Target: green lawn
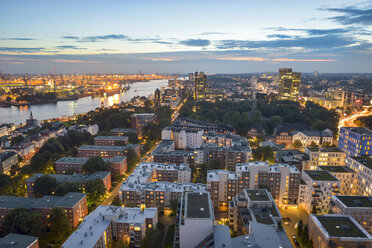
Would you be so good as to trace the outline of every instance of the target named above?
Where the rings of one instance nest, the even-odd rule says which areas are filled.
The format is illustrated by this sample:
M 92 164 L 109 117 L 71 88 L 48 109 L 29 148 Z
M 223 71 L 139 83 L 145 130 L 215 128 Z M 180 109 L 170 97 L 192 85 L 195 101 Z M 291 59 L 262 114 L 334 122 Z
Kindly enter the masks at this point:
M 169 226 L 165 242 L 164 248 L 172 248 L 173 246 L 174 235 L 175 229 L 175 224 L 173 224 Z

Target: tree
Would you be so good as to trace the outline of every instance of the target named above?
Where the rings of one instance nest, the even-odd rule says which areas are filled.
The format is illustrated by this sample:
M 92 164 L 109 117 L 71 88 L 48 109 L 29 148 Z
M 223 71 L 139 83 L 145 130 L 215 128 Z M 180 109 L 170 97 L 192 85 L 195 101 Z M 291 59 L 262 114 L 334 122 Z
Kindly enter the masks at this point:
M 297 235 L 298 239 L 300 239 L 302 235 L 303 229 L 303 223 L 301 219 L 298 221 L 297 230 Z
M 119 197 L 115 197 L 111 204 L 111 205 L 118 206 L 122 206 L 122 202 Z
M 12 146 L 13 146 L 25 140 L 25 137 L 21 135 L 18 135 L 18 136 L 11 138 L 10 142 Z
M 129 150 L 128 148 L 127 155 L 127 159 L 128 171 L 130 171 L 140 160 L 137 154 L 134 150 L 135 149 L 130 148 Z
M 117 113 L 110 115 L 107 119 L 106 121 L 107 125 L 107 127 L 111 129 L 113 128 L 120 127 L 122 122 L 123 122 L 121 114 Z
M 208 169 L 214 170 L 215 169 L 224 169 L 224 166 L 221 160 L 219 159 L 214 159 L 213 162 L 212 160 L 208 166 Z
M 9 96 L 7 96 L 6 99 L 7 102 L 11 102 L 12 98 Z
M 129 143 L 134 144 L 138 144 L 139 142 L 138 136 L 137 133 L 133 132 L 128 132 L 124 133 L 124 135 L 129 137 L 128 138 Z
M 55 195 L 59 196 L 63 196 L 70 192 L 81 192 L 80 186 L 79 183 L 73 182 L 68 182 L 64 183 L 61 183 L 57 185 L 55 191 Z
M 293 143 L 293 147 L 297 149 L 301 148 L 302 146 L 302 144 L 300 140 L 295 140 Z
M 85 186 L 85 190 L 89 199 L 95 202 L 100 200 L 105 194 L 106 193 L 106 189 L 104 184 L 102 180 L 98 179 L 94 179 L 89 181 L 88 181 Z
M 14 233 L 26 235 L 36 236 L 40 236 L 44 230 L 44 225 L 43 220 L 41 214 L 28 209 L 22 208 L 17 208 L 12 210 L 6 215 L 1 227 L 3 234 Z
M 91 156 L 83 166 L 82 169 L 85 172 L 90 174 L 95 172 L 98 171 L 109 171 L 110 169 L 109 163 L 105 162 L 102 157 L 94 156 L 92 158 Z
M 11 179 L 8 175 L 2 174 L 0 174 L 0 195 L 8 195 L 13 193 L 14 189 L 14 184 L 12 178 Z
M 140 242 L 141 247 L 144 248 L 157 248 L 161 246 L 162 238 L 161 231 L 157 229 L 153 228 L 149 228 L 146 230 L 146 234 L 145 236 Z
M 313 141 L 312 141 L 310 145 L 311 148 L 315 148 L 319 146 Z
M 50 225 L 50 234 L 49 234 L 55 241 L 59 241 L 66 237 L 71 229 L 71 225 L 67 218 L 65 211 L 65 210 L 59 207 L 54 207 L 51 211 L 50 217 L 48 221 Z
M 178 204 L 179 206 L 179 201 L 177 199 L 174 199 L 170 200 L 170 207 L 173 213 L 176 213 L 177 212 Z
M 41 197 L 45 195 L 51 195 L 55 190 L 58 184 L 56 179 L 55 178 L 48 175 L 43 175 L 35 180 L 34 187 L 34 192 L 36 196 Z
M 110 248 L 128 248 L 129 246 L 129 244 L 121 240 L 118 240 L 114 241 L 114 240 L 107 246 Z

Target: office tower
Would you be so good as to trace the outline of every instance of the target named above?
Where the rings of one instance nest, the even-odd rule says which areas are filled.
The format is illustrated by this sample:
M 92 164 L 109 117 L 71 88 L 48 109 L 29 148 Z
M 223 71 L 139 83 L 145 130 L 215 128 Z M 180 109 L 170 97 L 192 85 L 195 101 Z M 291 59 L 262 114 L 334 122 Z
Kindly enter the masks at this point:
M 281 100 L 286 100 L 297 101 L 299 93 L 299 89 L 301 80 L 301 73 L 292 72 L 292 68 L 282 68 L 284 69 L 279 69 L 279 78 L 278 99 Z
M 366 128 L 362 127 L 341 127 L 339 133 L 338 148 L 343 151 L 349 156 L 361 156 L 365 155 L 367 156 L 371 155 L 372 149 L 372 131 Z
M 194 100 L 196 101 L 205 100 L 206 98 L 208 84 L 207 86 L 207 76 L 203 72 L 197 73 L 199 72 L 195 72 L 194 83 Z

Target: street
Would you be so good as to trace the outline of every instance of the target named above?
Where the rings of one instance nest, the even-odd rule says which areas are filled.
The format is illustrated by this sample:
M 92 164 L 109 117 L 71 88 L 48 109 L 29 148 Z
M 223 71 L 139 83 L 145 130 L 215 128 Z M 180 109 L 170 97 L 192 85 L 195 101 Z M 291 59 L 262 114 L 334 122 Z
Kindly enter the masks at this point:
M 350 127 L 356 127 L 355 123 L 354 125 L 354 120 L 358 118 L 358 117 L 371 115 L 372 113 L 372 112 L 368 111 L 368 109 L 366 109 L 361 112 L 359 112 L 353 115 L 342 119 L 342 118 L 340 119 L 338 128 L 345 126 Z
M 295 226 L 297 222 L 301 219 L 302 219 L 304 226 L 308 224 L 308 220 L 309 216 L 307 212 L 301 207 L 297 207 L 289 207 L 286 209 L 282 207 L 279 210 L 281 214 L 283 219 L 288 218 L 290 218 L 290 220 L 286 222 L 287 221 L 283 221 L 282 223 L 285 230 L 289 239 L 294 247 L 296 247 L 293 242 L 292 235 L 296 235 L 296 231 Z

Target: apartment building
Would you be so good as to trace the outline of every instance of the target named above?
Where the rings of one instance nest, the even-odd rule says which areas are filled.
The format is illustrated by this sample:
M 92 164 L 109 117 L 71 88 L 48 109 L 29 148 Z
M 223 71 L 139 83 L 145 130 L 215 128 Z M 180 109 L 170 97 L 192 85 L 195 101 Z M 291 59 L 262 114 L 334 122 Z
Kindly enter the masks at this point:
M 76 132 L 85 133 L 90 133 L 92 136 L 97 135 L 97 134 L 99 130 L 99 126 L 96 124 L 92 124 L 94 125 L 75 125 L 70 127 L 69 130 L 78 131 Z
M 318 169 L 320 170 L 327 171 L 330 173 L 340 181 L 340 194 L 343 195 L 354 195 L 356 194 L 357 182 L 357 175 L 355 171 L 346 166 L 319 166 Z
M 305 152 L 309 157 L 309 161 L 307 170 L 316 170 L 318 165 L 319 166 L 345 166 L 346 154 L 337 148 L 336 147 L 332 147 L 314 148 L 307 147 L 306 149 L 305 147 Z
M 85 217 L 78 229 L 74 231 L 68 239 L 63 243 L 62 248 L 80 247 L 89 248 L 108 247 L 108 244 L 114 239 L 129 243 L 130 247 L 140 247 L 140 240 L 145 237 L 146 231 L 149 228 L 155 227 L 158 222 L 158 212 L 156 208 L 147 208 L 143 209 L 139 208 L 132 208 L 112 206 L 104 206 L 100 205 L 95 210 Z
M 296 167 L 300 172 L 304 169 L 308 169 L 309 159 L 308 155 L 298 150 L 292 149 L 286 149 L 284 150 L 280 150 L 275 153 L 275 161 L 278 163 L 282 163 L 292 165 Z
M 274 134 L 275 138 L 275 142 L 280 145 L 283 144 L 285 145 L 285 148 L 288 148 L 292 146 L 292 141 L 293 137 L 292 136 L 292 132 L 288 129 L 284 127 L 282 127 L 275 130 Z
M 136 113 L 131 115 L 131 128 L 137 130 L 137 134 L 140 136 L 142 136 L 143 131 L 146 126 L 151 123 L 155 124 L 157 120 L 156 115 L 153 113 Z
M 138 165 L 131 175 L 123 182 L 119 191 L 119 195 L 123 203 L 138 206 L 144 205 L 147 207 L 157 207 L 160 209 L 170 205 L 171 200 L 177 200 L 181 197 L 183 192 L 206 192 L 206 185 L 190 183 L 191 175 L 191 169 L 186 165 L 167 165 L 156 163 L 143 163 Z
M 207 189 L 211 194 L 212 202 L 215 208 L 226 207 L 228 202 L 236 195 L 240 193 L 245 189 L 252 189 L 267 188 L 273 197 L 275 201 L 279 206 L 285 205 L 298 204 L 298 196 L 301 173 L 296 167 L 286 164 L 278 164 L 270 165 L 265 162 L 260 161 L 258 162 L 251 162 L 243 164 L 237 164 L 235 173 L 224 170 L 214 170 L 208 171 L 207 180 Z
M 116 136 L 124 136 L 128 133 L 136 133 L 136 129 L 126 128 L 115 128 L 110 130 L 112 134 L 113 133 Z
M 365 156 L 357 157 L 353 157 L 349 156 L 346 160 L 346 166 L 347 166 L 351 169 L 357 173 L 357 188 L 356 190 L 358 195 L 367 196 L 372 196 L 372 158 Z
M 297 140 L 301 141 L 302 147 L 306 147 L 310 146 L 313 142 L 317 145 L 320 146 L 324 146 L 325 144 L 329 144 L 329 145 L 333 144 L 333 133 L 330 129 L 326 129 L 322 131 L 296 131 L 292 133 L 292 143 L 293 143 Z
M 75 173 L 83 173 L 82 166 L 90 159 L 86 157 L 62 157 L 55 162 L 55 167 L 57 175 L 58 174 L 67 174 L 72 171 Z M 122 175 L 127 171 L 127 157 L 125 156 L 116 156 L 112 158 L 103 158 L 104 161 L 110 163 L 111 167 L 111 172 L 114 172 L 119 174 Z
M 43 215 L 45 224 L 51 213 L 51 210 L 55 207 L 59 207 L 65 210 L 66 215 L 68 220 L 71 224 L 74 227 L 78 226 L 79 222 L 88 214 L 87 201 L 86 194 L 82 193 L 71 192 L 62 197 L 58 196 L 44 196 L 41 198 L 26 197 L 10 196 L 0 195 L 0 224 L 3 222 L 7 214 L 11 211 L 17 208 L 23 208 L 30 209 Z
M 340 214 L 349 215 L 353 217 L 366 231 L 372 234 L 372 197 L 362 196 L 336 195 L 331 197 L 331 206 L 330 213 L 335 214 Z
M 104 184 L 107 191 L 107 192 L 110 191 L 111 187 L 111 173 L 107 171 L 98 171 L 89 175 L 85 174 L 80 174 L 76 173 L 71 175 L 65 174 L 48 174 L 36 173 L 34 174 L 30 177 L 26 179 L 26 181 L 27 193 L 28 197 L 33 197 L 35 196 L 34 189 L 34 184 L 37 178 L 41 177 L 42 176 L 47 175 L 56 179 L 58 183 L 63 183 L 72 182 L 77 183 L 80 185 L 80 189 L 84 192 L 85 185 L 87 182 L 93 180 L 98 179 L 102 180 L 103 184 Z
M 7 151 L 0 153 L 0 173 L 3 174 L 8 174 L 10 171 L 13 165 L 16 165 L 18 162 L 18 157 L 16 152 L 12 151 Z
M 2 238 L 0 238 L 0 247 L 23 248 L 39 248 L 39 246 L 38 237 L 31 236 L 18 234 L 12 233 L 8 234 Z
M 183 164 L 194 164 L 194 162 L 192 156 L 192 151 L 184 150 L 175 150 L 175 141 L 171 140 L 162 140 L 154 150 L 153 149 L 152 156 L 152 161 L 156 163 L 161 163 L 178 164 L 176 165 Z
M 349 156 L 370 156 L 372 153 L 372 131 L 364 127 L 341 127 L 339 133 L 338 148 L 343 151 Z
M 229 203 L 228 214 L 229 224 L 234 231 L 238 232 L 238 235 L 245 235 L 249 233 L 249 229 L 251 222 L 259 223 L 271 226 L 278 230 L 278 224 L 282 218 L 280 213 L 270 192 L 266 189 L 244 189 L 243 192 L 233 198 Z
M 330 200 L 332 195 L 339 194 L 340 190 L 340 181 L 330 173 L 326 170 L 324 171 L 304 170 L 302 173 L 302 179 L 304 183 L 301 187 L 299 195 L 299 204 L 301 204 L 308 213 L 313 213 L 314 211 L 318 214 L 327 214 L 329 210 L 330 206 Z
M 83 145 L 78 148 L 78 157 L 87 157 L 98 156 L 107 158 L 111 158 L 117 156 L 126 156 L 129 149 L 133 149 L 136 153 L 139 158 L 140 156 L 140 145 L 136 144 L 129 144 L 125 146 L 105 146 L 87 145 Z
M 129 138 L 126 136 L 96 136 L 94 139 L 94 145 L 99 146 L 115 146 L 119 144 L 123 144 L 127 145 L 129 141 Z
M 189 128 L 185 128 L 169 126 L 169 127 L 164 128 L 162 131 L 162 140 L 173 140 L 175 143 L 175 149 L 182 150 L 189 149 L 193 149 L 201 146 L 203 141 L 202 137 L 203 133 L 203 130 Z
M 330 215 L 317 215 L 311 214 L 309 218 L 309 222 L 308 226 L 309 230 L 309 238 L 313 241 L 314 247 L 321 248 L 345 247 L 350 248 L 360 248 L 362 247 L 367 248 L 372 247 L 372 236 L 352 217 L 348 215 L 328 214 Z

